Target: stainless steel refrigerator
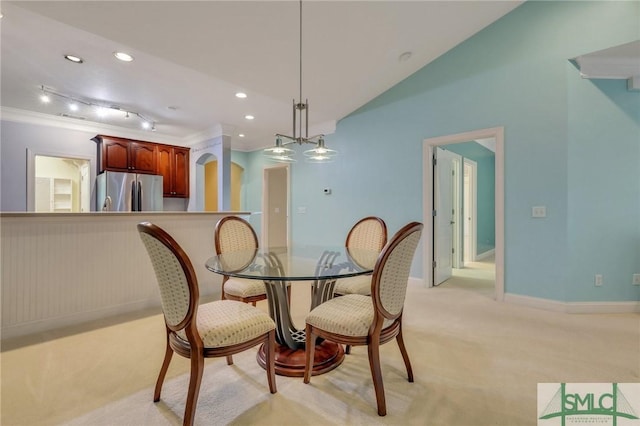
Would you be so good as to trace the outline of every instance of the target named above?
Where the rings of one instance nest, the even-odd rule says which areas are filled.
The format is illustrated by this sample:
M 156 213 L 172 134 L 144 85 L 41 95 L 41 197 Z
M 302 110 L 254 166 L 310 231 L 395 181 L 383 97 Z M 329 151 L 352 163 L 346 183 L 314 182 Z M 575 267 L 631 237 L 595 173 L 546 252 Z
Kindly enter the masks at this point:
M 97 184 L 96 193 L 96 211 L 163 211 L 163 177 L 159 175 L 140 174 L 132 173 L 107 171 L 98 175 L 96 180 Z

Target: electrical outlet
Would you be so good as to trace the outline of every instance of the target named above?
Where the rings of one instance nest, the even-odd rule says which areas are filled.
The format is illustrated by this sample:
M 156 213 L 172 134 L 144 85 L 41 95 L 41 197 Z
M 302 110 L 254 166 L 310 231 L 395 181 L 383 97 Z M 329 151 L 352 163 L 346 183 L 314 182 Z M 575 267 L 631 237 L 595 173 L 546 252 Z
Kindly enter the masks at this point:
M 634 285 L 640 285 L 640 274 L 633 274 L 633 278 L 632 283 Z
M 531 216 L 534 218 L 545 218 L 546 216 L 546 206 L 533 206 Z
M 595 286 L 602 286 L 603 284 L 603 275 L 599 274 L 596 274 L 595 277 Z

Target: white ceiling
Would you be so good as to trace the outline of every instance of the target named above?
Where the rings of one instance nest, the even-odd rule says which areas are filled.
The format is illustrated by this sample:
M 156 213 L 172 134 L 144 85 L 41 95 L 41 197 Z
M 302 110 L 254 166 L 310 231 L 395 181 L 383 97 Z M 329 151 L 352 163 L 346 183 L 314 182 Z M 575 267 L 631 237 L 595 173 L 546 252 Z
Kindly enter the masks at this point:
M 187 141 L 223 130 L 232 136 L 232 148 L 240 150 L 252 150 L 271 145 L 275 133 L 291 134 L 293 99 L 299 100 L 299 6 L 297 1 L 2 1 L 1 6 L 1 103 L 3 114 L 18 114 L 25 111 L 56 115 L 66 113 L 92 121 L 128 129 L 138 128 L 139 120 L 124 120 L 124 114 L 99 119 L 88 108 L 71 114 L 66 108 L 66 100 L 54 97 L 54 103 L 42 104 L 39 99 L 41 86 L 92 103 L 110 105 L 137 112 L 155 121 L 157 132 L 144 137 L 150 140 Z M 302 95 L 309 100 L 310 131 L 331 132 L 335 123 L 518 6 L 520 1 L 306 1 L 303 5 L 303 72 Z M 132 63 L 118 62 L 113 56 L 113 51 L 127 51 L 136 58 Z M 67 53 L 84 58 L 84 64 L 74 64 L 62 58 Z M 238 91 L 245 91 L 249 98 L 241 100 L 233 96 Z M 412 56 L 404 62 L 398 59 L 406 51 Z M 251 122 L 244 119 L 246 113 L 256 116 Z M 72 122 L 82 122 L 77 118 L 64 118 Z

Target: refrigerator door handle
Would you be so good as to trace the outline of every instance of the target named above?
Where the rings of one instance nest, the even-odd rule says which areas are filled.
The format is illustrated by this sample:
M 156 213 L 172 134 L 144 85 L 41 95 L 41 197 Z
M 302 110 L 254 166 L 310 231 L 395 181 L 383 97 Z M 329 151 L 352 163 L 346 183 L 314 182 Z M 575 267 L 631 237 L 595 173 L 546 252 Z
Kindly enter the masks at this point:
M 133 180 L 131 186 L 131 211 L 137 211 L 138 199 L 137 201 L 136 182 L 137 181 Z
M 137 207 L 137 211 L 142 211 L 142 198 L 143 196 L 142 185 L 140 181 L 139 180 L 137 184 L 138 186 L 138 190 Z

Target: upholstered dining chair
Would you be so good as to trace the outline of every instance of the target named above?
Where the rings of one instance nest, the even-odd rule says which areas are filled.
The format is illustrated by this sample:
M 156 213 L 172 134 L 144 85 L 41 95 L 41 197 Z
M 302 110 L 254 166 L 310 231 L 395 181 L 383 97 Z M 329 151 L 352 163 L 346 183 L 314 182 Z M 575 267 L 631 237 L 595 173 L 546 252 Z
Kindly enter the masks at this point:
M 219 221 L 216 225 L 214 233 L 214 239 L 215 249 L 217 254 L 242 250 L 254 249 L 258 249 L 258 239 L 256 234 L 251 225 L 245 220 L 236 216 L 226 216 Z M 223 276 L 222 283 L 221 298 L 240 301 L 253 304 L 255 307 L 257 301 L 266 299 L 266 292 L 263 281 L 259 280 L 246 279 Z
M 381 218 L 370 216 L 360 220 L 350 229 L 345 242 L 345 247 L 351 249 L 368 249 L 381 251 L 387 241 L 387 228 L 385 223 Z M 354 294 L 371 295 L 371 276 L 358 276 L 356 277 L 344 278 L 337 281 L 334 290 L 334 294 L 338 296 L 348 294 Z
M 182 356 L 190 359 L 191 369 L 183 425 L 193 424 L 204 367 L 204 358 L 226 356 L 228 364 L 232 364 L 232 355 L 260 344 L 265 346 L 267 379 L 271 393 L 276 393 L 275 368 L 275 325 L 272 319 L 264 312 L 248 304 L 230 300 L 221 300 L 199 305 L 199 293 L 197 279 L 191 262 L 185 252 L 168 233 L 154 224 L 144 222 L 137 225 L 137 229 L 149 255 L 156 277 L 160 292 L 166 332 L 166 347 L 164 359 L 154 390 L 154 402 L 159 401 L 164 379 L 174 352 Z
M 379 416 L 386 416 L 386 406 L 379 351 L 380 345 L 388 342 L 395 337 L 406 367 L 409 382 L 413 382 L 413 373 L 402 335 L 402 315 L 411 263 L 419 240 L 422 234 L 423 224 L 412 222 L 400 229 L 384 247 L 375 265 L 371 283 L 371 297 L 358 294 L 351 294 L 331 299 L 313 309 L 306 318 L 306 338 L 304 383 L 310 383 L 314 357 L 315 342 L 318 337 L 341 344 L 350 345 L 367 345 L 370 366 L 376 397 Z

